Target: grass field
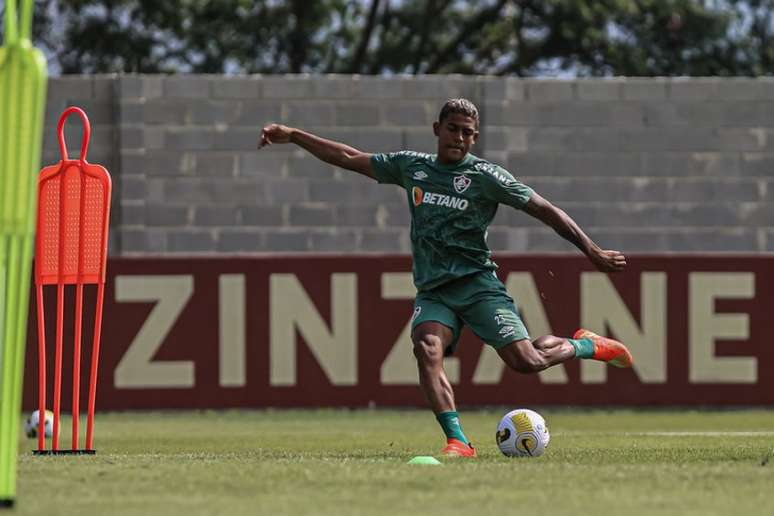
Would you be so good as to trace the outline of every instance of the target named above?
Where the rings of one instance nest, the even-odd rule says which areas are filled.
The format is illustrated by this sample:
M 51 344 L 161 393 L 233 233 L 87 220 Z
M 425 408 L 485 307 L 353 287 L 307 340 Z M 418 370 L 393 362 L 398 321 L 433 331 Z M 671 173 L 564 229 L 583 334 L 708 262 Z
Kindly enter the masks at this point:
M 547 420 L 553 437 L 546 455 L 533 459 L 509 459 L 502 456 L 494 443 L 494 431 L 503 411 L 463 412 L 463 426 L 480 451 L 478 460 L 446 460 L 442 466 L 406 465 L 412 456 L 436 454 L 444 442 L 431 413 L 423 411 L 253 411 L 97 414 L 96 457 L 35 457 L 31 453 L 36 441 L 24 439 L 21 451 L 16 514 L 77 515 L 133 514 L 140 515 L 280 515 L 517 514 L 733 515 L 774 514 L 774 411 L 664 412 L 540 410 Z

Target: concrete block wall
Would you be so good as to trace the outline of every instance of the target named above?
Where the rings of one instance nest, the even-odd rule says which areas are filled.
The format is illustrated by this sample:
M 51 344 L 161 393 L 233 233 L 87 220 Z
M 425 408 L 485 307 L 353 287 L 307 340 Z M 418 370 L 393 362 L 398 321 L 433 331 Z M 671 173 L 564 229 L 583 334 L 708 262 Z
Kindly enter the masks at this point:
M 631 252 L 706 251 L 774 251 L 774 79 L 591 79 L 571 81 L 462 76 L 378 77 L 344 76 L 190 76 L 108 75 L 53 78 L 50 83 L 44 146 L 44 163 L 58 160 L 55 126 L 60 112 L 71 103 L 85 108 L 94 126 L 88 161 L 104 164 L 111 171 L 115 187 L 111 243 L 113 255 L 242 253 L 288 251 L 351 252 L 411 252 L 405 192 L 319 162 L 294 146 L 277 145 L 258 151 L 255 147 L 260 127 L 269 120 L 294 125 L 373 153 L 406 149 L 433 152 L 435 144 L 431 126 L 444 99 L 463 95 L 478 103 L 483 132 L 475 153 L 504 166 L 571 215 L 602 246 Z M 573 250 L 560 237 L 523 214 L 503 206 L 490 229 L 490 244 L 495 251 L 538 252 Z M 78 155 L 81 127 L 73 121 L 66 130 L 70 155 Z

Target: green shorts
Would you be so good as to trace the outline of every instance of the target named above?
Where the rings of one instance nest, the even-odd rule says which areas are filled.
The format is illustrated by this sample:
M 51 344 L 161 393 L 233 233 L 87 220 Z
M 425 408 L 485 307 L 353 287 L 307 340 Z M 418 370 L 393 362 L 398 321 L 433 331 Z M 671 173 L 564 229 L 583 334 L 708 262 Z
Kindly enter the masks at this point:
M 417 293 L 412 320 L 412 331 L 421 323 L 431 321 L 439 322 L 453 330 L 453 341 L 446 351 L 447 357 L 455 351 L 463 325 L 468 325 L 477 337 L 487 344 L 497 349 L 517 340 L 530 339 L 527 330 L 518 314 L 513 300 L 508 294 L 505 287 L 493 271 L 483 271 L 457 279 L 433 289 Z

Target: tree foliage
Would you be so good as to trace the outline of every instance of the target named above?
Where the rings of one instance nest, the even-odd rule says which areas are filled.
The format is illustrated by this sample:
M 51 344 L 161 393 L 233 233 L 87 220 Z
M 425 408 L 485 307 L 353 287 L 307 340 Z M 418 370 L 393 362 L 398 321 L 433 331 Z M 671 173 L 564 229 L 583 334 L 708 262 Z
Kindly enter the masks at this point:
M 477 73 L 526 76 L 542 75 L 593 76 L 620 75 L 641 76 L 668 75 L 771 75 L 774 70 L 774 0 L 239 0 L 37 0 L 35 36 L 62 73 L 129 72 L 264 73 Z

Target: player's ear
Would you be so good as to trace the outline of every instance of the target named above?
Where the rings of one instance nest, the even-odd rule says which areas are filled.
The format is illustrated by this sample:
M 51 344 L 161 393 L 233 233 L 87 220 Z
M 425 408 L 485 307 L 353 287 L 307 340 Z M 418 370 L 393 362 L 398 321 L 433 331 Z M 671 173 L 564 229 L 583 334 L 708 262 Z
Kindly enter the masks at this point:
M 435 136 L 438 137 L 439 135 L 440 127 L 440 123 L 436 121 L 436 122 L 433 123 L 433 131 Z
M 475 144 L 477 141 L 479 137 L 480 133 L 477 129 L 474 133 L 473 138 L 473 143 Z

